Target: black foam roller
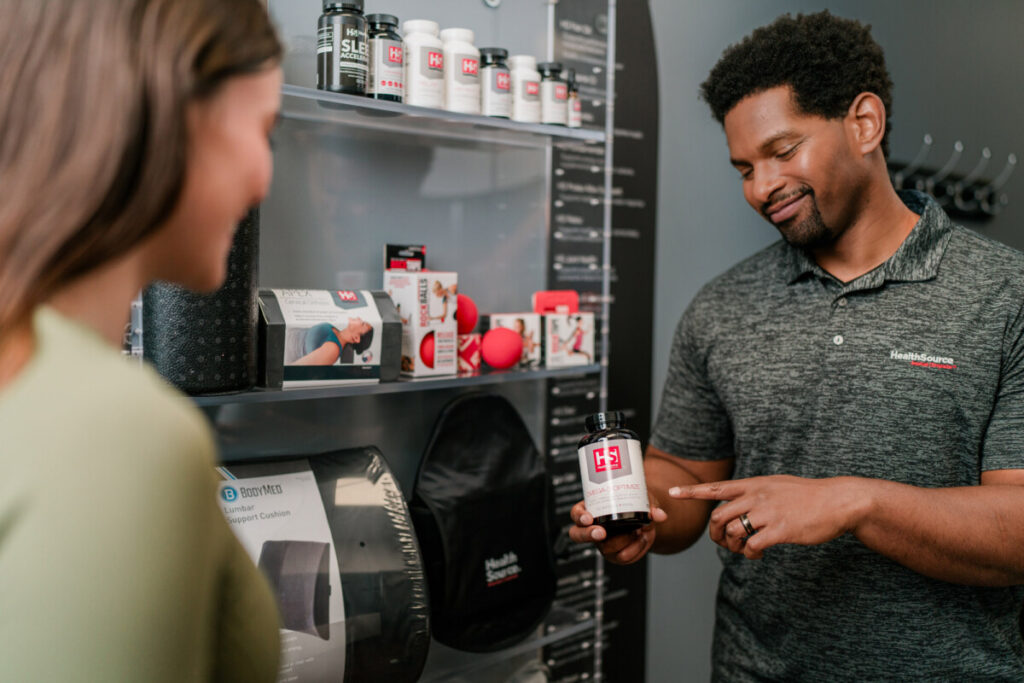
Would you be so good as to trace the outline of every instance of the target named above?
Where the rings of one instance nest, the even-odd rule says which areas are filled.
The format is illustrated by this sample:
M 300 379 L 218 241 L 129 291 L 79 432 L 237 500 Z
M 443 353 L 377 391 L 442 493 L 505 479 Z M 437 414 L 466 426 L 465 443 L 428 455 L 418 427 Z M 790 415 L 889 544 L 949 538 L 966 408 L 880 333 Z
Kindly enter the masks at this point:
M 143 294 L 143 356 L 169 381 L 191 395 L 239 392 L 251 389 L 255 385 L 257 353 L 257 292 L 259 245 L 259 210 L 254 208 L 238 226 L 228 260 L 228 272 L 224 285 L 214 293 L 203 295 L 193 293 L 176 286 L 163 283 L 152 284 Z

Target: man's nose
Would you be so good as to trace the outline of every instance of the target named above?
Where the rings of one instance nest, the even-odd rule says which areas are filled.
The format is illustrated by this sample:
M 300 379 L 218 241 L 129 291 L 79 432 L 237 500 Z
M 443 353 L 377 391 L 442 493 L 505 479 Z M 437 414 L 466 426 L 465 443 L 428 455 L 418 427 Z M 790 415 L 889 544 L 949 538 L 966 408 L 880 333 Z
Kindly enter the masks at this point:
M 775 164 L 767 163 L 755 169 L 755 173 L 752 190 L 752 203 L 754 203 L 756 208 L 760 209 L 771 200 L 772 196 L 776 194 L 776 192 L 784 187 L 785 183 Z

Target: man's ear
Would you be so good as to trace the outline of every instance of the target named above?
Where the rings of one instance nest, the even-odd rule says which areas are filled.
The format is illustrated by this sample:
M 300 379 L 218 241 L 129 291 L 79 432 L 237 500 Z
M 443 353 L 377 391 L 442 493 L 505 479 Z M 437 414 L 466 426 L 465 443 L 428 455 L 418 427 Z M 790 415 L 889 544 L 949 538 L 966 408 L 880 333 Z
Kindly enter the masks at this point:
M 885 106 L 877 95 L 869 92 L 865 92 L 858 95 L 851 104 L 844 122 L 852 148 L 861 154 L 866 155 L 880 148 L 885 134 L 886 122 L 886 113 Z

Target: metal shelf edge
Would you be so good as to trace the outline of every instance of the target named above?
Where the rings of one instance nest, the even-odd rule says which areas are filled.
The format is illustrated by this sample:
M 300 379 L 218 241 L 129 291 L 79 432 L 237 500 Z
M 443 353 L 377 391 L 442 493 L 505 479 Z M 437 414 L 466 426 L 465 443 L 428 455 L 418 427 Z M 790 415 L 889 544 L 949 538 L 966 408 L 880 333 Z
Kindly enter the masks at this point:
M 282 88 L 282 103 L 281 116 L 286 119 L 326 122 L 359 127 L 380 128 L 429 137 L 464 139 L 472 141 L 489 136 L 492 142 L 507 142 L 513 144 L 544 144 L 547 140 L 563 142 L 603 143 L 607 137 L 604 131 L 589 129 L 571 129 L 558 126 L 517 122 L 504 119 L 415 106 L 358 96 L 333 93 L 305 87 L 285 84 Z M 310 103 L 315 103 L 318 108 L 312 112 L 307 110 Z
M 300 400 L 326 399 L 353 396 L 359 396 L 477 386 L 482 386 L 512 382 L 583 376 L 600 372 L 600 365 L 592 364 L 565 368 L 492 372 L 473 376 L 447 376 L 435 378 L 410 379 L 374 384 L 342 385 L 307 388 L 283 389 L 256 389 L 243 393 L 191 397 L 198 406 L 214 406 L 250 403 L 267 403 Z

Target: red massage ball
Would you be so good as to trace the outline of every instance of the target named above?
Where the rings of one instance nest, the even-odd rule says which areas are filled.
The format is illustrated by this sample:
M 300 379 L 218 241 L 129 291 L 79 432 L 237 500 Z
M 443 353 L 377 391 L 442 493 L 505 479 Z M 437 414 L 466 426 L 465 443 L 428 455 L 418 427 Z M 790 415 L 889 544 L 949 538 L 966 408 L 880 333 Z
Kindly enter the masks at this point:
M 474 301 L 469 297 L 463 294 L 457 294 L 457 309 L 456 316 L 459 335 L 465 335 L 471 333 L 475 327 L 478 319 L 478 310 Z
M 488 331 L 483 337 L 481 347 L 481 354 L 484 361 L 493 368 L 498 369 L 510 368 L 520 360 L 523 346 L 521 336 L 511 329 L 503 328 L 495 328 Z
M 435 336 L 433 331 L 427 334 L 421 341 L 420 348 L 420 356 L 423 362 L 427 367 L 432 369 L 434 367 L 435 345 Z

